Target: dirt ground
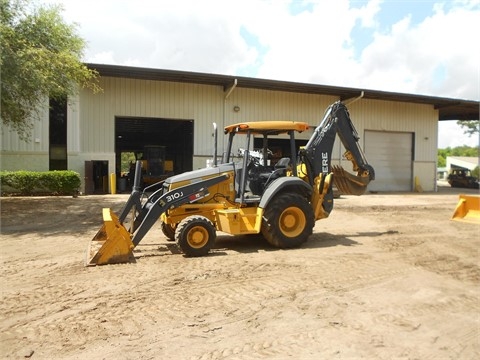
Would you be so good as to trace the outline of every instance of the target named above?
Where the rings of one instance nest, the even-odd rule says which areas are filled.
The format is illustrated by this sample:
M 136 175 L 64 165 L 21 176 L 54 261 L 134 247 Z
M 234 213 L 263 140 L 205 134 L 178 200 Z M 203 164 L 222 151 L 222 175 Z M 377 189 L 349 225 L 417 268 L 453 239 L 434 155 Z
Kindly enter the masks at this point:
M 480 225 L 449 221 L 461 192 L 475 193 L 479 191 L 440 188 L 438 193 L 370 194 L 361 197 L 343 196 L 337 200 L 330 218 L 317 222 L 312 236 L 301 249 L 277 250 L 257 236 L 236 238 L 220 233 L 214 251 L 204 258 L 186 258 L 178 252 L 175 245 L 166 241 L 157 224 L 135 250 L 136 263 L 84 268 L 84 251 L 101 224 L 101 208 L 109 207 L 120 210 L 129 195 L 62 197 L 1 198 L 1 249 L 0 358 L 65 359 L 330 359 L 340 358 L 395 359 L 480 359 Z

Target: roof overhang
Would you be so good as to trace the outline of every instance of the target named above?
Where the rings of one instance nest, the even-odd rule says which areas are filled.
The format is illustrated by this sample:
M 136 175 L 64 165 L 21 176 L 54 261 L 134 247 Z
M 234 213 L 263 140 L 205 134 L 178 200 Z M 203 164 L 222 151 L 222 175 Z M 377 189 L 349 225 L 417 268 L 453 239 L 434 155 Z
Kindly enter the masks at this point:
M 479 120 L 480 101 L 464 100 L 431 96 L 409 94 L 374 90 L 292 82 L 215 74 L 170 70 L 112 65 L 86 63 L 87 67 L 98 71 L 100 76 L 176 82 L 221 86 L 225 92 L 236 82 L 236 87 L 243 88 L 325 95 L 334 96 L 343 101 L 361 96 L 363 91 L 363 99 L 369 99 L 414 103 L 431 105 L 439 111 L 439 120 Z

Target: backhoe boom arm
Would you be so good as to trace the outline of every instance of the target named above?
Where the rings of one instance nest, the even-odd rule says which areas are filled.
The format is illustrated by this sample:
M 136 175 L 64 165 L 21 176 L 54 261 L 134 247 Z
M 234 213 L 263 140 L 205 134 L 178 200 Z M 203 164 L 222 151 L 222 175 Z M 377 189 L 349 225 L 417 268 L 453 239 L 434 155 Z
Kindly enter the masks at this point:
M 307 169 L 308 181 L 313 187 L 315 179 L 321 175 L 322 181 L 320 185 L 323 187 L 323 182 L 329 174 L 333 174 L 333 178 L 337 187 L 342 193 L 359 195 L 363 194 L 369 182 L 375 178 L 373 167 L 368 164 L 366 160 L 363 152 L 359 145 L 359 136 L 350 118 L 348 110 L 344 104 L 339 101 L 337 101 L 328 108 L 320 125 L 316 128 L 314 133 L 301 153 L 301 158 Z M 352 162 L 353 169 L 357 174 L 350 174 L 338 166 L 332 166 L 331 161 L 333 145 L 335 140 L 337 134 L 346 150 L 345 157 Z M 323 188 L 318 191 L 323 193 Z

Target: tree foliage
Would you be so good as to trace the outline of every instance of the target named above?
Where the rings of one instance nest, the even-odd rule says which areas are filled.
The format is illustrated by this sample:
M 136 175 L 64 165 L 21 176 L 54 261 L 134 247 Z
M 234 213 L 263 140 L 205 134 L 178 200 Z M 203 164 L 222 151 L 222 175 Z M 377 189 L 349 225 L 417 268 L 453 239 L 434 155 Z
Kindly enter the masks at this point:
M 464 129 L 464 133 L 470 136 L 477 134 L 479 134 L 480 136 L 480 121 L 478 120 L 474 120 L 460 121 L 460 120 L 456 123 Z
M 0 61 L 1 73 L 1 116 L 2 124 L 17 132 L 22 139 L 27 140 L 35 119 L 39 119 L 39 110 L 48 98 L 59 99 L 76 94 L 80 88 L 85 87 L 95 91 L 99 90 L 96 72 L 86 67 L 81 61 L 85 44 L 84 40 L 76 33 L 76 25 L 65 23 L 60 15 L 62 10 L 59 6 L 39 7 L 30 0 L 0 0 L 0 39 L 1 57 Z
M 480 167 L 478 166 L 476 167 L 471 171 L 471 175 L 477 178 L 478 179 L 480 179 Z
M 446 167 L 446 160 L 447 156 L 470 157 L 480 157 L 480 149 L 477 147 L 463 146 L 452 148 L 448 147 L 444 149 L 438 149 L 437 160 L 437 167 Z

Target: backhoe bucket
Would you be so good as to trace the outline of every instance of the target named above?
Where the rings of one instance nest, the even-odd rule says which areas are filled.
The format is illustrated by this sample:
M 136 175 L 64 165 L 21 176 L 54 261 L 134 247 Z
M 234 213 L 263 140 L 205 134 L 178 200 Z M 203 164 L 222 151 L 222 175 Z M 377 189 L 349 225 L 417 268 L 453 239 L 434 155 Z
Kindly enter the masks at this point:
M 360 195 L 364 194 L 370 181 L 370 177 L 364 177 L 353 175 L 346 171 L 340 166 L 334 166 L 332 167 L 334 183 L 339 191 L 343 194 L 348 195 Z
M 459 194 L 459 201 L 457 205 L 451 220 L 480 224 L 480 195 L 471 195 Z
M 134 246 L 129 232 L 120 222 L 117 216 L 108 208 L 103 208 L 103 225 L 92 240 L 90 242 L 86 254 L 85 266 L 90 266 L 130 262 L 133 258 L 133 250 Z

